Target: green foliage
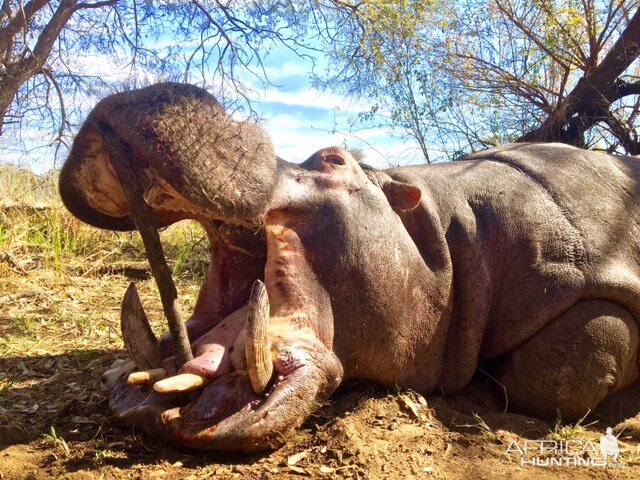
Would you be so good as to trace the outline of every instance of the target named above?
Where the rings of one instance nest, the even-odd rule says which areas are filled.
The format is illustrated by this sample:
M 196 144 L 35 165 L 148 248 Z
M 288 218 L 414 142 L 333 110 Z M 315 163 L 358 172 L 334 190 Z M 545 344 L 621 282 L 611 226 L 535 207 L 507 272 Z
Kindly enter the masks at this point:
M 358 25 L 370 25 L 371 29 L 353 27 L 343 36 L 326 45 L 333 60 L 330 69 L 335 73 L 315 80 L 320 85 L 369 98 L 375 105 L 353 121 L 354 128 L 387 126 L 400 128 L 419 143 L 426 160 L 451 159 L 463 152 L 470 152 L 514 140 L 541 124 L 561 103 L 582 77 L 593 69 L 616 41 L 638 7 L 636 0 L 612 0 L 597 3 L 574 0 L 461 0 L 454 2 L 434 1 L 421 5 L 408 1 L 395 2 L 383 8 L 376 2 L 360 2 L 354 13 Z M 615 114 L 632 133 L 637 123 L 638 109 L 634 99 L 616 106 Z M 615 149 L 617 140 L 601 126 L 591 129 L 586 139 L 587 145 Z M 638 79 L 637 66 L 627 72 L 631 79 Z
M 549 432 L 549 438 L 553 440 L 562 441 L 566 441 L 584 438 L 587 428 L 598 422 L 595 421 L 584 425 L 584 421 L 589 412 L 579 419 L 574 423 L 563 423 L 559 410 L 557 413 L 557 417 L 554 429 Z
M 25 77 L 26 62 L 48 25 L 57 17 L 56 2 L 46 2 L 14 32 L 0 48 L 6 66 L 0 70 L 0 127 L 4 157 L 38 143 L 58 145 L 63 155 L 74 129 L 97 99 L 123 86 L 161 79 L 185 80 L 210 86 L 230 110 L 246 109 L 247 87 L 241 82 L 241 72 L 249 72 L 265 86 L 270 82 L 262 62 L 274 46 L 283 46 L 302 56 L 328 55 L 326 69 L 316 71 L 314 85 L 368 99 L 374 106 L 352 119 L 353 131 L 368 127 L 396 127 L 418 142 L 426 161 L 454 158 L 460 154 L 514 140 L 539 125 L 559 108 L 580 79 L 593 70 L 620 37 L 639 5 L 638 0 L 608 0 L 600 3 L 575 0 L 391 0 L 312 0 L 258 0 L 250 2 L 99 2 L 101 8 L 93 8 L 91 2 L 82 2 L 63 26 L 59 36 L 48 39 L 51 49 Z M 635 98 L 615 104 L 612 115 L 634 139 L 640 108 Z M 597 126 L 588 131 L 586 145 L 616 150 L 622 142 L 612 138 L 613 127 Z M 108 70 L 127 72 L 114 80 L 92 68 L 95 57 L 107 53 L 113 63 Z M 8 1 L 0 14 L 0 30 L 19 12 L 20 2 Z M 638 80 L 637 61 L 621 79 Z
M 500 443 L 500 438 L 496 433 L 482 418 L 479 414 L 475 413 L 474 412 L 473 416 L 476 423 L 475 427 L 479 429 L 484 438 L 494 443 Z
M 209 263 L 209 251 L 207 237 L 202 227 L 196 222 L 185 222 L 177 228 L 170 229 L 163 237 L 165 244 L 169 247 L 167 252 L 173 260 L 173 275 L 199 279 L 204 279 Z
M 71 453 L 66 441 L 61 437 L 58 436 L 54 427 L 52 425 L 48 434 L 43 434 L 44 442 L 48 444 L 58 446 L 67 456 Z

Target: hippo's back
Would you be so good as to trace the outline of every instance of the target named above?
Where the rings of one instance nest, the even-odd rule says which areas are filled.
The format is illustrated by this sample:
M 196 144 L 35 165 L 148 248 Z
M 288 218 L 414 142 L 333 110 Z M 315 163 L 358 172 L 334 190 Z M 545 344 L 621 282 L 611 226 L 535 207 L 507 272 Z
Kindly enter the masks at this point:
M 562 144 L 514 144 L 502 148 L 489 150 L 468 156 L 464 160 L 486 160 L 495 161 L 511 166 L 547 191 L 552 200 L 564 211 L 568 219 L 588 240 L 590 254 L 605 253 L 608 257 L 620 250 L 626 250 L 637 242 L 626 244 L 620 240 L 639 238 L 632 232 L 637 230 L 640 217 L 640 160 L 636 158 L 582 150 Z

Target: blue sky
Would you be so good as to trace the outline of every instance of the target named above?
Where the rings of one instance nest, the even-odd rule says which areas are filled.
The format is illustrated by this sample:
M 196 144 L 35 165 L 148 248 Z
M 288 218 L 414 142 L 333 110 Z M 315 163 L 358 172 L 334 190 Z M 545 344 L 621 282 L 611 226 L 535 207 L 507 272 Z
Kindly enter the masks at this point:
M 329 91 L 319 91 L 311 86 L 311 73 L 313 66 L 311 60 L 300 58 L 282 46 L 273 50 L 265 59 L 265 70 L 273 85 L 264 88 L 249 76 L 245 80 L 254 90 L 253 107 L 263 119 L 263 125 L 273 139 L 278 155 L 290 161 L 302 161 L 319 149 L 327 146 L 338 145 L 360 149 L 365 155 L 365 161 L 376 167 L 421 162 L 422 158 L 416 144 L 409 138 L 400 138 L 400 133 L 376 128 L 350 133 L 350 122 L 359 112 L 368 110 L 369 106 L 366 102 L 348 98 Z M 316 68 L 322 68 L 323 58 L 316 56 Z
M 272 85 L 265 86 L 249 71 L 236 70 L 236 76 L 253 91 L 250 97 L 254 111 L 261 117 L 261 124 L 270 134 L 278 155 L 290 161 L 299 162 L 307 158 L 318 149 L 333 145 L 347 146 L 361 150 L 365 155 L 365 161 L 374 166 L 382 168 L 392 165 L 402 165 L 423 162 L 422 157 L 416 144 L 409 138 L 401 138 L 400 132 L 391 132 L 385 129 L 374 128 L 350 133 L 350 120 L 369 107 L 366 102 L 358 101 L 327 91 L 319 91 L 311 86 L 312 60 L 299 57 L 285 47 L 273 47 L 263 58 L 265 71 Z M 38 148 L 26 156 L 17 146 L 19 142 L 8 133 L 0 138 L 0 147 L 4 153 L 0 163 L 12 163 L 29 166 L 39 173 L 49 170 L 54 165 L 55 151 L 54 146 Z M 125 80 L 132 72 L 117 64 L 117 60 L 95 55 L 81 58 L 82 68 L 113 82 Z M 49 131 L 31 127 L 21 133 L 26 144 L 45 145 L 55 136 Z M 324 60 L 320 53 L 315 53 L 316 68 L 322 68 Z M 88 112 L 96 100 L 92 100 L 81 107 Z M 65 154 L 63 149 L 55 164 L 61 166 Z

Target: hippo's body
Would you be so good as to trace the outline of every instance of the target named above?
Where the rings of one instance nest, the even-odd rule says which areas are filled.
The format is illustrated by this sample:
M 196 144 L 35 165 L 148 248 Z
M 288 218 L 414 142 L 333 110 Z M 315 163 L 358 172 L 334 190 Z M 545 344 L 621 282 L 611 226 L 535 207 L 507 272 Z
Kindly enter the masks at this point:
M 172 343 L 167 337 L 158 345 L 163 368 L 152 371 L 169 379 L 132 385 L 110 375 L 107 380 L 114 388 L 110 405 L 121 420 L 154 428 L 162 424 L 175 440 L 197 448 L 256 450 L 280 444 L 286 431 L 299 424 L 346 379 L 361 378 L 390 387 L 399 385 L 419 390 L 455 392 L 467 385 L 481 360 L 506 388 L 511 407 L 539 415 L 575 418 L 585 414 L 607 395 L 637 381 L 640 307 L 640 161 L 558 145 L 519 144 L 480 153 L 452 163 L 377 170 L 358 164 L 347 151 L 334 147 L 319 151 L 299 166 L 274 157 L 264 135 L 225 117 L 211 96 L 191 86 L 163 84 L 102 101 L 84 125 L 61 175 L 61 194 L 69 209 L 83 220 L 103 228 L 132 229 L 128 205 L 109 163 L 109 152 L 100 139 L 104 128 L 112 129 L 125 144 L 157 226 L 192 217 L 204 225 L 211 245 L 212 261 L 193 314 L 187 326 L 196 358 L 180 367 L 172 356 Z M 268 340 L 259 344 L 247 333 L 246 318 L 259 316 L 258 307 L 246 300 L 257 292 L 267 295 Z M 128 349 L 139 369 L 161 366 L 138 352 L 158 346 L 132 347 Z M 254 381 L 258 373 L 272 383 L 266 397 Z M 266 365 L 247 352 L 268 351 Z M 196 136 L 189 130 L 193 124 L 206 125 Z M 132 125 L 122 125 L 120 119 L 134 117 Z M 195 377 L 197 387 L 183 387 Z
M 538 414 L 553 415 L 557 405 L 554 395 L 568 395 L 564 408 L 569 418 L 583 414 L 596 403 L 583 388 L 595 388 L 598 399 L 637 380 L 638 332 L 635 319 L 640 319 L 640 159 L 615 156 L 581 150 L 560 144 L 517 144 L 472 155 L 460 161 L 437 165 L 396 168 L 385 171 L 391 178 L 417 186 L 423 191 L 423 201 L 413 210 L 401 215 L 409 233 L 421 250 L 434 242 L 425 235 L 420 218 L 437 216 L 443 230 L 452 266 L 452 314 L 439 384 L 446 391 L 457 391 L 468 383 L 479 361 L 499 358 L 493 364 L 511 386 L 513 402 Z M 608 349 L 614 340 L 621 340 L 620 351 L 600 363 L 593 360 L 601 354 L 596 344 L 587 343 L 577 352 L 571 350 L 573 344 L 585 340 L 581 336 L 587 316 L 618 311 L 622 323 L 609 332 L 601 325 L 602 345 Z M 538 381 L 541 397 L 548 397 L 549 406 L 527 405 L 534 395 Z M 533 358 L 521 357 L 531 350 Z M 578 384 L 581 374 L 587 385 Z M 572 318 L 579 309 L 581 319 Z M 568 383 L 563 394 L 561 382 Z M 519 352 L 514 360 L 510 353 Z

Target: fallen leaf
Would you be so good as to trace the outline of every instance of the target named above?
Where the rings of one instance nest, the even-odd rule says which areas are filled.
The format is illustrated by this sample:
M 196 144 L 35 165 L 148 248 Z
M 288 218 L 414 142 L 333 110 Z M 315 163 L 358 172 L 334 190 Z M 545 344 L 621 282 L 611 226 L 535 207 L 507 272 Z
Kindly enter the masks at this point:
M 308 475 L 308 473 L 303 468 L 295 466 L 296 465 L 288 465 L 288 468 L 293 471 L 300 474 Z
M 287 465 L 291 467 L 304 458 L 308 455 L 308 451 L 305 451 L 289 456 L 287 460 Z
M 61 446 L 66 454 L 69 455 L 70 455 L 70 450 L 66 442 L 63 438 L 59 438 L 58 441 L 58 442 Z
M 425 411 L 427 406 L 426 399 L 417 393 L 413 395 L 417 398 L 415 401 L 407 395 L 399 395 L 400 400 L 404 406 L 408 408 L 413 415 L 420 421 L 426 421 L 428 417 Z
M 38 404 L 33 404 L 33 405 L 29 407 L 22 410 L 22 412 L 30 414 L 36 413 L 35 412 L 38 410 L 39 406 Z

